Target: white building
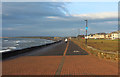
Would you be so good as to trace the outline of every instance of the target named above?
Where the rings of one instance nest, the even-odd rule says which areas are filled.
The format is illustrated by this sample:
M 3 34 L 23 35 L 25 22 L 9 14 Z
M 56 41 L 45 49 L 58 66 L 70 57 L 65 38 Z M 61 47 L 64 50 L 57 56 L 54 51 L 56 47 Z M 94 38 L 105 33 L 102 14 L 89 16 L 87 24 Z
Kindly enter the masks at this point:
M 105 39 L 106 35 L 105 37 L 106 33 L 97 33 L 95 34 L 89 34 L 87 37 L 91 39 Z
M 112 32 L 111 34 L 111 38 L 112 40 L 120 38 L 120 31 L 115 31 L 117 32 Z
M 112 40 L 116 39 L 120 39 L 120 31 L 116 31 L 114 32 L 109 33 L 105 34 L 107 33 L 102 33 L 90 34 L 86 37 L 89 39 L 112 39 Z

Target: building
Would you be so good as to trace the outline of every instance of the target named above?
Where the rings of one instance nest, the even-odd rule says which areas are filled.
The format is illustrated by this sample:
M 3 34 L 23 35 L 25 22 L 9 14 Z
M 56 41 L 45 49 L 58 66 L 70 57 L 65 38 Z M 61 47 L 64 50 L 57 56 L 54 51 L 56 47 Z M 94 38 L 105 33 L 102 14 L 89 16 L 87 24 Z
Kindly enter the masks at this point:
M 89 39 L 94 39 L 95 38 L 95 34 L 90 34 L 86 37 Z
M 89 39 L 112 39 L 112 40 L 116 39 L 120 39 L 120 31 L 114 31 L 116 32 L 106 33 L 102 33 L 90 34 L 85 38 Z
M 95 36 L 96 39 L 105 39 L 106 37 L 106 33 L 96 33 Z
M 111 39 L 111 33 L 107 33 L 106 35 L 106 39 Z
M 86 37 L 89 39 L 105 39 L 106 37 L 106 33 L 97 33 L 95 34 L 90 34 Z
M 120 31 L 114 31 L 116 32 L 111 32 L 111 37 L 110 37 L 112 40 L 117 39 L 119 39 L 120 35 Z

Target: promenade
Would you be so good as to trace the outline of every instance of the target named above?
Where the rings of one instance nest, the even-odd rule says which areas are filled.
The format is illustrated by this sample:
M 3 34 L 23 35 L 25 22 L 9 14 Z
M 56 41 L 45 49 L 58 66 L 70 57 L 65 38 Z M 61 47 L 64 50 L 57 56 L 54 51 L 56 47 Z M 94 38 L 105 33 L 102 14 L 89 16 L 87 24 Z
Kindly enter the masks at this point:
M 88 52 L 85 51 L 71 41 L 70 41 L 67 43 L 66 44 L 63 40 L 62 42 L 56 44 L 43 48 L 38 49 L 33 51 L 29 53 L 23 54 L 20 56 L 16 56 L 12 57 L 7 60 L 3 61 L 2 65 L 2 69 L 3 75 L 118 75 L 118 63 L 116 62 L 108 61 L 103 59 L 99 59 L 99 58 L 92 55 L 89 55 Z

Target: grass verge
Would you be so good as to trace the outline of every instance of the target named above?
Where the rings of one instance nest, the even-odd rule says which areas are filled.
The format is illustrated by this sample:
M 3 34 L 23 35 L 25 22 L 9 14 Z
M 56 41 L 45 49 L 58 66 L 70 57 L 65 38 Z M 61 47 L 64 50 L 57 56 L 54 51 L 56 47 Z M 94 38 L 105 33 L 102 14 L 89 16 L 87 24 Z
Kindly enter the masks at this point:
M 85 39 L 72 38 L 71 41 L 72 41 L 86 51 L 91 55 L 94 55 L 99 57 L 100 58 L 104 58 L 104 59 L 117 61 L 120 60 L 119 55 L 120 57 L 120 54 L 118 52 L 118 40 L 113 40 L 115 41 L 111 40 L 94 40 L 92 39 L 88 40 L 88 43 L 86 47 L 85 43 Z M 88 46 L 92 47 L 94 48 L 89 48 Z

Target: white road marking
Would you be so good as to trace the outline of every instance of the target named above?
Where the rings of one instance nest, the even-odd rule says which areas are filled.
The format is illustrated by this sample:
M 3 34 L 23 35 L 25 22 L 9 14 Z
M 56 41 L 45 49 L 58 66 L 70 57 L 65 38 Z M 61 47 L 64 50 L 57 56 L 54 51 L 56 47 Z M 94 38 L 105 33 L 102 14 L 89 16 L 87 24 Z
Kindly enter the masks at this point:
M 72 52 L 81 52 L 79 51 L 75 51 L 75 50 Z

